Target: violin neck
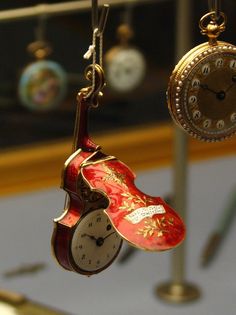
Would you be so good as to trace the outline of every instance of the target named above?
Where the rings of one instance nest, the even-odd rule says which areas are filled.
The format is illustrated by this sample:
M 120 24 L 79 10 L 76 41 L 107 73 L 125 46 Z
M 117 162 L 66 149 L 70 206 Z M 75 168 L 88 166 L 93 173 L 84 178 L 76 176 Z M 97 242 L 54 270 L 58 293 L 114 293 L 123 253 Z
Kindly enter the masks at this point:
M 76 117 L 74 133 L 73 152 L 74 152 L 79 149 L 82 149 L 83 151 L 92 152 L 96 151 L 100 147 L 92 141 L 89 137 L 88 132 L 88 117 L 90 105 L 87 102 L 85 98 L 81 97 L 80 96 L 78 102 L 77 106 Z

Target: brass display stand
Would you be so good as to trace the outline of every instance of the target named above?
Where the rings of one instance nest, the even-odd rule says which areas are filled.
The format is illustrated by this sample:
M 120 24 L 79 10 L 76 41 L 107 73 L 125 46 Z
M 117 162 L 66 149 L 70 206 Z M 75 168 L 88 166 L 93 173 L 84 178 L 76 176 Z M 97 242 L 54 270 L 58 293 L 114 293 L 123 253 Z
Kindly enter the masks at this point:
M 172 262 L 172 278 L 169 282 L 159 285 L 156 290 L 157 295 L 163 300 L 174 303 L 182 303 L 191 301 L 199 298 L 200 294 L 200 290 L 196 286 L 185 281 L 185 243 L 173 251 Z M 179 127 L 175 127 L 175 180 L 174 184 L 175 188 L 175 196 L 174 205 L 178 212 L 180 214 L 184 221 L 186 221 L 186 193 L 187 173 L 186 175 L 187 167 L 187 153 L 188 141 L 187 136 Z
M 172 262 L 172 276 L 169 282 L 159 285 L 156 289 L 156 293 L 158 297 L 167 302 L 182 303 L 194 300 L 200 297 L 200 290 L 193 284 L 187 283 L 185 279 L 185 244 L 183 244 L 173 251 Z M 188 139 L 186 134 L 179 127 L 175 127 L 175 145 L 174 168 L 174 207 L 178 212 L 184 221 L 186 222 L 186 206 L 187 184 L 187 171 Z M 190 29 L 189 24 L 191 8 L 191 1 L 187 0 L 177 0 L 177 32 L 176 36 L 177 40 L 177 54 L 176 58 L 177 60 L 191 47 L 190 39 L 191 37 L 189 33 Z
M 66 313 L 60 312 L 56 310 L 51 309 L 47 307 L 34 302 L 29 300 L 25 297 L 22 295 L 7 291 L 3 290 L 0 290 L 0 311 L 2 315 L 66 315 Z

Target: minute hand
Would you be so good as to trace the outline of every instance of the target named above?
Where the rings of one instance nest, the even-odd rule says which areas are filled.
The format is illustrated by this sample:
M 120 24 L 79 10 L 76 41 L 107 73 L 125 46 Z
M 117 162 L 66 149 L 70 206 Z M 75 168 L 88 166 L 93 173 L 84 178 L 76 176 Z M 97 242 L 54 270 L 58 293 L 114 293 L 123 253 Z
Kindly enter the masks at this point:
M 206 84 L 200 84 L 200 87 L 211 92 L 216 95 L 217 95 L 217 92 L 208 87 L 208 85 Z
M 104 237 L 103 240 L 104 240 L 113 234 L 117 232 L 114 232 L 116 231 L 112 232 Z
M 88 237 L 93 240 L 97 241 L 97 238 L 95 236 L 84 233 L 84 235 Z
M 226 90 L 225 93 L 226 93 L 235 85 L 236 81 L 236 75 L 234 75 L 232 76 L 232 80 L 233 84 L 232 82 Z

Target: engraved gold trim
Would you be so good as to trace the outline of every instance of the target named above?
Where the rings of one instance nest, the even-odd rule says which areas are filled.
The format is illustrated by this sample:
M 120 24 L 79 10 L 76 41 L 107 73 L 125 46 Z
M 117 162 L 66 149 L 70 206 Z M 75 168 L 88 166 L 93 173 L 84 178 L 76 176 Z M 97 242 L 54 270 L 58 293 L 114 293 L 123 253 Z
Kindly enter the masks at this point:
M 109 181 L 116 183 L 125 187 L 127 187 L 127 186 L 124 181 L 125 181 L 126 176 L 124 175 L 126 174 L 122 174 L 116 171 L 115 168 L 107 166 L 106 164 L 102 163 L 102 166 L 106 174 L 102 179 L 102 181 L 107 182 L 111 182 Z
M 97 164 L 100 163 L 111 160 L 117 160 L 117 158 L 113 156 L 106 156 L 108 157 L 104 158 L 94 161 L 88 162 L 84 162 L 80 165 L 83 167 L 84 167 Z M 97 154 L 100 150 L 97 150 L 99 151 L 96 151 Z
M 128 211 L 130 212 L 136 209 L 135 204 L 137 204 L 142 203 L 144 207 L 147 207 L 147 203 L 150 202 L 151 202 L 154 200 L 150 197 L 146 197 L 144 194 L 143 199 L 138 195 L 134 195 L 128 192 L 125 192 L 120 195 L 127 198 L 127 202 L 126 200 L 123 200 L 123 204 L 118 208 L 121 210 Z M 130 205 L 128 201 L 132 202 L 131 203 Z
M 165 233 L 171 233 L 165 228 L 169 225 L 173 226 L 174 224 L 174 218 L 172 218 L 166 219 L 165 216 L 164 216 L 159 219 L 159 218 L 152 219 L 154 218 L 150 218 L 144 221 L 145 223 L 145 224 L 144 228 L 138 230 L 136 234 L 141 235 L 145 238 L 146 238 L 153 236 L 157 231 L 157 237 L 163 237 Z
M 67 214 L 70 207 L 70 194 L 69 196 L 68 192 L 66 192 L 65 202 L 65 206 L 62 214 L 58 217 L 52 220 L 56 223 L 63 219 L 66 215 Z M 63 224 L 66 226 L 68 225 Z

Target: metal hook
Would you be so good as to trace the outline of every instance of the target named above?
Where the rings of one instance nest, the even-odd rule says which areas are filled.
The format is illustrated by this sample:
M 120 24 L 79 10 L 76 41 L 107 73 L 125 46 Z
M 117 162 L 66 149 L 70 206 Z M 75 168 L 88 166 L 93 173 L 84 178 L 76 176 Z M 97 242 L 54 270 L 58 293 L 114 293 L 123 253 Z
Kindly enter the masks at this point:
M 96 0 L 92 0 L 92 27 L 93 31 L 98 30 L 97 32 L 97 36 L 99 36 L 102 34 L 103 34 L 106 24 L 109 10 L 109 6 L 108 4 L 104 4 L 102 8 L 101 15 L 99 19 L 98 8 L 98 1 Z
M 108 4 L 104 4 L 102 8 L 101 15 L 99 20 L 98 31 L 99 29 L 98 36 L 99 36 L 104 33 L 105 28 L 106 24 L 109 11 L 109 6 Z
M 211 17 L 212 17 L 213 21 L 215 21 L 219 20 L 220 16 L 220 0 L 208 0 L 209 11 L 212 12 L 214 12 Z
M 86 68 L 85 75 L 87 79 L 92 81 L 92 86 L 82 90 L 86 93 L 85 98 L 90 102 L 93 107 L 98 107 L 98 97 L 103 94 L 100 92 L 103 87 L 105 83 L 104 78 L 104 73 L 102 67 L 102 58 L 103 38 L 103 34 L 105 27 L 109 10 L 109 4 L 104 4 L 102 8 L 101 15 L 98 22 L 98 5 L 97 0 L 92 0 L 92 17 L 93 39 L 93 43 L 89 47 L 88 51 L 85 54 L 83 58 L 88 59 L 93 55 L 93 63 Z M 96 42 L 97 36 L 99 39 L 99 47 L 100 63 L 100 67 L 96 62 Z
M 92 26 L 93 32 L 98 26 L 98 1 L 96 0 L 92 0 Z

